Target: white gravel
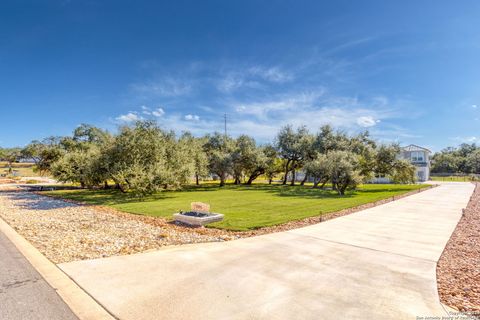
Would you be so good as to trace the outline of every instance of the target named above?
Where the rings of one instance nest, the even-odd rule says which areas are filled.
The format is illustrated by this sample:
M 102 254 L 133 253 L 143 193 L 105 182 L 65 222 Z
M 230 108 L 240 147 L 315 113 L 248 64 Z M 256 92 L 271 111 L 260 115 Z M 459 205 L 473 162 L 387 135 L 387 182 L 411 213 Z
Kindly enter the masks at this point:
M 173 225 L 161 218 L 143 217 L 90 206 L 79 205 L 7 187 L 3 187 L 0 191 L 0 216 L 18 232 L 28 240 L 48 258 L 55 263 L 59 263 L 117 255 L 130 254 L 159 248 L 166 245 L 202 242 L 223 241 L 237 238 L 238 237 L 226 231 L 204 228 L 191 228 Z

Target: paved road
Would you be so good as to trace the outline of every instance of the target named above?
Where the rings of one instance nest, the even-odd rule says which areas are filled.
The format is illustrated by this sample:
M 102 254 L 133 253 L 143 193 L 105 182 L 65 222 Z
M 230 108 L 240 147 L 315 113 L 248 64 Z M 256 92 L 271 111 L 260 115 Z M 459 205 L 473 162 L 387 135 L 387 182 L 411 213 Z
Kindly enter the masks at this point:
M 21 320 L 40 319 L 59 320 L 78 319 L 63 301 L 30 264 L 9 240 L 0 231 L 0 319 L 5 320 Z
M 475 187 L 468 183 L 450 183 L 403 199 L 315 225 L 285 232 L 228 242 L 172 247 L 158 251 L 134 255 L 68 263 L 59 266 L 115 315 L 121 319 L 394 319 L 414 319 L 418 317 L 447 315 L 438 299 L 436 283 L 436 264 Z

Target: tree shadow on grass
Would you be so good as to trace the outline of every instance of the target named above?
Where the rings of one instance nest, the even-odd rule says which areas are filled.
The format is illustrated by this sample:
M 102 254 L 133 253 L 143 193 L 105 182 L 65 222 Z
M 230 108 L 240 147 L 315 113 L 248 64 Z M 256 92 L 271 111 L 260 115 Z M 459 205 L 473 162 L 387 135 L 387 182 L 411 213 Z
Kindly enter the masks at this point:
M 94 205 L 110 205 L 160 201 L 174 198 L 178 196 L 178 193 L 187 193 L 225 191 L 238 191 L 240 197 L 242 192 L 260 192 L 272 194 L 279 197 L 286 197 L 312 199 L 344 199 L 353 197 L 357 195 L 357 191 L 349 191 L 344 195 L 338 195 L 338 193 L 330 189 L 321 189 L 298 185 L 294 186 L 277 184 L 262 184 L 242 185 L 228 184 L 222 187 L 217 184 L 203 184 L 201 185 L 190 185 L 178 190 L 164 190 L 141 198 L 129 193 L 123 193 L 119 190 L 114 189 L 104 190 L 103 189 L 91 190 L 60 191 L 46 192 L 46 194 L 56 197 L 68 199 Z M 362 190 L 362 192 L 374 193 L 395 190 L 379 189 Z
M 329 198 L 333 199 L 338 198 L 349 198 L 355 196 L 356 192 L 354 191 L 349 191 L 344 195 L 340 195 L 335 191 L 328 189 L 313 188 L 310 186 L 302 186 L 298 185 L 294 186 L 286 185 L 278 185 L 280 184 L 272 185 L 265 185 L 256 184 L 252 185 L 244 185 L 238 186 L 237 191 L 260 191 L 273 194 L 276 196 L 283 197 L 311 198 L 315 198 L 322 199 Z

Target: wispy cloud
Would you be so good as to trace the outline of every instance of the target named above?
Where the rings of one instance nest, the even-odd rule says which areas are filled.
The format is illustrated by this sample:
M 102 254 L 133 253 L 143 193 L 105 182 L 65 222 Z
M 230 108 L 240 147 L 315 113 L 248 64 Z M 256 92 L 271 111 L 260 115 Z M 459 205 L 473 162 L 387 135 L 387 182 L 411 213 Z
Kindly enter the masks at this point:
M 218 91 L 225 93 L 230 93 L 238 89 L 243 88 L 254 88 L 258 89 L 262 87 L 262 86 L 259 82 L 245 78 L 243 74 L 237 73 L 232 72 L 214 81 L 216 82 L 215 86 Z
M 242 66 L 232 67 L 222 71 L 214 80 L 216 83 L 216 87 L 220 92 L 229 93 L 234 92 L 235 90 L 248 88 L 253 89 L 263 89 L 267 86 L 273 84 L 281 84 L 293 80 L 294 76 L 292 72 L 285 70 L 278 66 L 269 67 L 258 65 L 252 66 Z
M 354 47 L 368 43 L 376 39 L 373 37 L 364 37 L 362 38 L 356 38 L 350 39 L 343 43 L 337 46 L 330 49 L 325 53 L 330 54 L 331 54 Z
M 156 81 L 149 81 L 132 85 L 136 102 L 148 105 L 161 105 L 162 108 L 143 107 L 137 112 L 145 117 L 161 117 L 161 126 L 178 131 L 188 130 L 195 134 L 201 134 L 223 129 L 223 119 L 219 114 L 228 113 L 228 130 L 230 134 L 249 134 L 263 141 L 271 141 L 281 126 L 289 124 L 296 126 L 307 125 L 313 132 L 326 123 L 353 133 L 367 129 L 382 137 L 389 138 L 407 137 L 409 133 L 401 127 L 391 128 L 391 120 L 410 118 L 414 119 L 420 116 L 410 101 L 381 95 L 348 95 L 336 93 L 334 85 L 328 85 L 326 79 L 335 84 L 342 78 L 349 66 L 349 61 L 333 61 L 316 56 L 286 68 L 283 64 L 267 64 L 221 63 L 217 65 L 196 63 L 195 67 L 187 66 L 183 69 L 179 69 L 176 77 L 155 75 Z M 344 44 L 344 47 L 360 45 L 372 39 L 360 39 Z M 162 75 L 171 73 L 161 71 Z
M 160 117 L 164 115 L 165 113 L 165 112 L 162 107 L 158 107 L 154 109 L 152 109 L 146 106 L 141 106 L 142 113 L 145 115 L 153 116 L 156 117 Z
M 357 118 L 357 124 L 362 127 L 366 127 L 365 128 L 376 126 L 375 125 L 380 122 L 380 120 L 376 119 L 372 116 L 361 116 Z
M 145 95 L 163 97 L 176 97 L 186 95 L 190 93 L 192 89 L 192 85 L 184 81 L 176 79 L 172 77 L 168 76 L 157 80 L 153 80 L 143 83 L 136 83 L 131 85 L 131 89 L 136 93 Z
M 232 104 L 231 108 L 237 112 L 244 115 L 254 116 L 260 120 L 268 120 L 277 116 L 283 113 L 312 107 L 314 102 L 325 93 L 323 88 L 319 88 L 318 90 L 310 92 L 304 92 L 285 95 L 280 95 L 272 100 L 254 101 L 242 103 L 237 102 Z
M 189 114 L 185 115 L 184 119 L 188 121 L 199 121 L 200 119 L 201 118 L 197 115 L 196 115 Z
M 141 120 L 144 119 L 140 116 L 139 116 L 137 112 L 129 112 L 126 114 L 120 115 L 115 118 L 116 121 L 123 123 L 129 123 Z
M 276 83 L 281 83 L 290 81 L 294 78 L 293 74 L 285 70 L 282 70 L 279 66 L 271 67 L 266 68 L 262 66 L 257 65 L 248 69 L 248 73 L 253 76 L 256 76 L 268 81 Z

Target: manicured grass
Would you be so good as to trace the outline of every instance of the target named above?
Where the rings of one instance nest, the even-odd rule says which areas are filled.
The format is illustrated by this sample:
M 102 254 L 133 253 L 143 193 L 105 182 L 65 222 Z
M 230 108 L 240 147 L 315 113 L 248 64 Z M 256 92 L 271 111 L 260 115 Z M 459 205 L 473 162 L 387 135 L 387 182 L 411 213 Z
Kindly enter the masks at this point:
M 441 181 L 458 182 L 462 182 L 477 181 L 479 180 L 471 176 L 431 176 L 430 179 L 434 181 Z
M 255 184 L 251 186 L 243 186 L 228 185 L 222 188 L 211 184 L 207 185 L 188 187 L 181 191 L 165 191 L 141 200 L 129 197 L 115 190 L 67 190 L 47 192 L 47 194 L 97 205 L 106 205 L 127 212 L 131 213 L 171 218 L 173 213 L 182 210 L 186 211 L 190 209 L 190 203 L 196 201 L 205 202 L 211 204 L 211 211 L 225 214 L 224 221 L 210 225 L 215 227 L 233 230 L 245 230 L 284 223 L 290 221 L 318 215 L 364 204 L 425 187 L 425 185 L 363 185 L 356 191 L 351 191 L 343 197 L 332 191 L 313 189 L 309 187 L 260 184 Z

